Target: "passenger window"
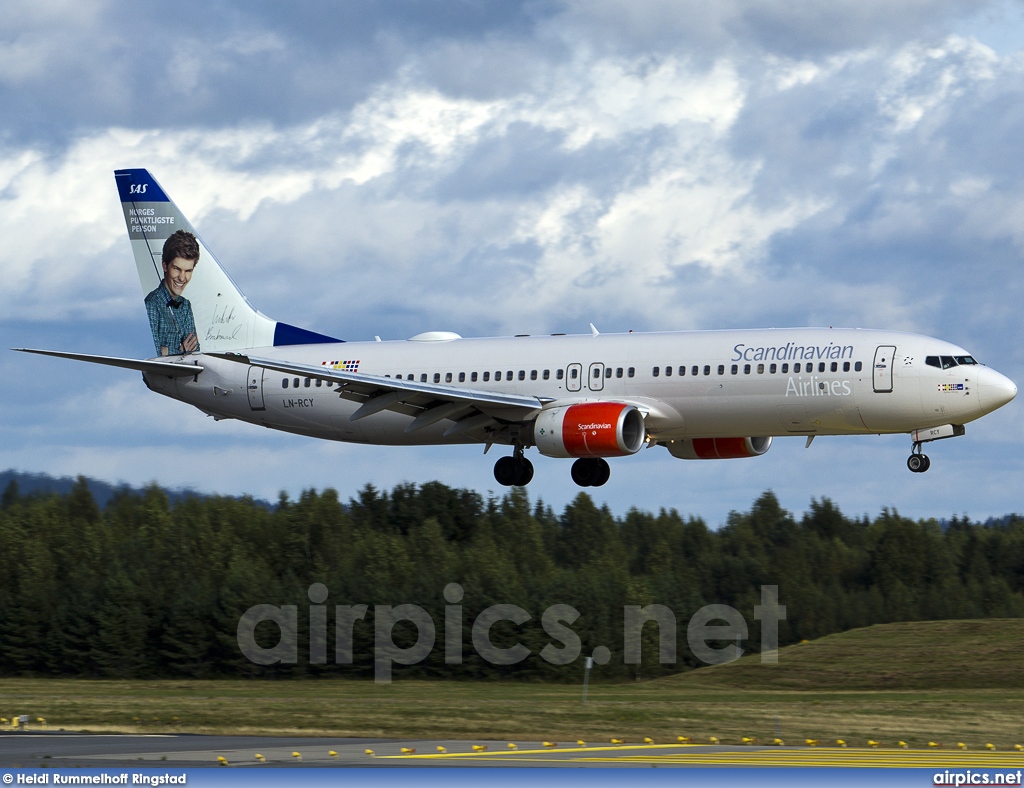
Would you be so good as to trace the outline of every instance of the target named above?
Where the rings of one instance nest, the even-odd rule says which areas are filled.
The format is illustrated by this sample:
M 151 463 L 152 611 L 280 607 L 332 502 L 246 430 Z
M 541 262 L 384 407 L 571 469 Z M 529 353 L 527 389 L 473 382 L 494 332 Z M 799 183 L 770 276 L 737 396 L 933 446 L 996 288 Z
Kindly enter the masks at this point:
M 725 366 L 723 365 L 718 365 L 717 372 L 718 375 L 724 375 L 725 373 Z
M 488 382 L 490 378 L 490 374 L 488 370 L 483 373 L 483 382 Z
M 505 379 L 509 381 L 513 381 L 513 371 L 509 369 L 506 373 Z
M 433 382 L 435 383 L 439 383 L 440 381 L 440 373 L 433 373 Z
M 445 376 L 445 382 L 447 383 L 451 383 L 453 379 L 452 373 L 448 372 Z
M 854 367 L 855 371 L 859 372 L 863 370 L 863 366 L 861 361 L 856 361 Z
M 573 381 L 577 378 L 578 374 L 578 370 L 574 367 L 570 369 L 570 377 Z
M 558 380 L 562 380 L 563 378 L 564 372 L 561 368 L 556 371 L 556 379 Z
M 294 388 L 299 388 L 300 384 L 300 381 L 298 377 L 295 377 L 292 384 Z
M 849 372 L 850 370 L 850 362 L 847 361 L 843 363 L 843 371 L 845 372 Z
M 612 368 L 608 367 L 605 370 L 605 377 L 609 379 L 612 375 Z
M 660 374 L 660 367 L 655 367 L 652 369 L 652 373 L 653 377 L 658 377 Z
M 691 368 L 691 373 L 693 376 L 697 376 L 699 371 L 699 370 L 698 366 L 694 365 Z
M 757 373 L 759 374 L 763 374 L 765 369 L 764 364 L 762 363 L 757 365 Z
M 632 379 L 635 375 L 635 368 L 631 367 L 627 369 L 627 376 Z
M 769 368 L 769 372 L 774 375 L 777 371 L 777 365 L 774 363 L 772 363 Z
M 415 378 L 414 374 L 410 373 L 406 375 L 406 379 L 411 381 L 415 380 Z M 339 386 L 341 385 L 340 383 Z
M 323 383 L 322 379 L 317 378 L 315 383 L 316 387 L 322 387 Z
M 711 369 L 710 365 L 705 365 L 704 367 L 703 374 L 708 377 L 711 373 Z
M 594 368 L 592 372 L 592 378 L 596 380 L 597 379 L 601 377 L 601 370 L 597 368 Z
M 800 373 L 801 371 L 801 365 L 798 361 L 798 363 L 795 363 L 793 369 L 794 373 Z
M 533 380 L 537 380 L 537 370 L 531 370 L 530 375 L 530 379 Z
M 820 372 L 824 372 L 825 370 L 825 362 L 820 362 L 819 364 L 818 371 Z
M 282 381 L 282 388 L 283 388 L 287 389 L 289 385 L 289 382 L 287 378 L 283 378 Z
M 835 372 L 838 370 L 838 363 L 834 361 L 830 363 L 830 371 Z
M 466 378 L 466 374 L 464 372 L 460 372 L 458 376 L 458 380 L 460 383 L 465 382 Z
M 957 366 L 956 362 L 952 356 L 941 356 L 942 369 L 948 369 Z
M 789 367 L 788 363 L 783 363 L 781 367 L 781 372 L 784 374 L 788 373 L 789 369 Z
M 525 371 L 523 370 L 519 370 L 518 374 L 518 378 L 521 382 L 525 380 Z
M 672 375 L 672 367 L 670 366 L 666 366 L 665 369 L 665 374 L 667 377 Z
M 737 375 L 738 373 L 738 365 L 734 364 L 731 367 L 731 374 L 733 375 Z
M 686 366 L 682 365 L 678 367 L 678 375 L 681 376 L 685 376 L 686 374 Z
M 744 367 L 744 374 L 750 374 L 751 370 L 751 365 L 749 364 L 745 364 Z
M 478 373 L 475 371 L 470 374 L 470 381 L 473 382 L 477 382 L 478 378 Z
M 427 374 L 425 373 L 421 373 L 420 378 L 420 382 L 426 383 L 427 381 Z
M 550 370 L 547 369 L 543 370 L 542 375 L 543 380 L 549 380 L 550 378 Z
M 311 383 L 311 379 L 309 377 L 305 377 L 307 378 L 304 378 L 304 385 L 306 388 L 310 387 Z
M 502 375 L 501 371 L 496 371 L 494 377 L 495 382 L 500 382 L 502 379 Z
M 616 368 L 616 372 L 615 374 L 616 378 L 622 378 L 624 373 L 624 372 L 623 368 L 619 367 L 621 368 Z

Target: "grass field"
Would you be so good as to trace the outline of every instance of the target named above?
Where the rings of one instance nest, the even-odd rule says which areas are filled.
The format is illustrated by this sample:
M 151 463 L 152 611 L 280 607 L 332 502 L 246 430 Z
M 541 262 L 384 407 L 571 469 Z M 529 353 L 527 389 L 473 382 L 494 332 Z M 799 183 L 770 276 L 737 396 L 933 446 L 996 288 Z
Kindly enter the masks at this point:
M 681 734 L 704 740 L 713 735 L 728 743 L 747 735 L 770 741 L 778 730 L 786 743 L 843 738 L 854 747 L 872 738 L 890 745 L 899 739 L 919 748 L 934 740 L 950 747 L 961 741 L 973 749 L 991 742 L 1003 751 L 1024 740 L 1024 620 L 993 620 L 882 625 L 835 635 L 781 650 L 777 667 L 762 665 L 756 656 L 725 665 L 643 683 L 601 684 L 598 668 L 592 679 L 588 705 L 582 706 L 580 686 L 490 682 L 397 681 L 388 686 L 353 680 L 255 681 L 131 681 L 43 679 L 0 679 L 0 716 L 27 714 L 45 717 L 52 726 L 79 730 L 436 738 L 586 740 L 594 742 L 611 739 L 673 741 Z

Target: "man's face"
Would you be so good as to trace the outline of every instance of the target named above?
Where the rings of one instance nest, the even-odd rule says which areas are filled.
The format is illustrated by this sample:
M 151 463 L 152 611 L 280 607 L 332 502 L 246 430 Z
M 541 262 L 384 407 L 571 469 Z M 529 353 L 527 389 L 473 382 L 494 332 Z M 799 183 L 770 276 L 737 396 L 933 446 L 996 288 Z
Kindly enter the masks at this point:
M 164 283 L 171 295 L 176 298 L 182 296 L 184 290 L 190 280 L 197 261 L 178 257 L 169 263 L 163 264 L 165 274 Z

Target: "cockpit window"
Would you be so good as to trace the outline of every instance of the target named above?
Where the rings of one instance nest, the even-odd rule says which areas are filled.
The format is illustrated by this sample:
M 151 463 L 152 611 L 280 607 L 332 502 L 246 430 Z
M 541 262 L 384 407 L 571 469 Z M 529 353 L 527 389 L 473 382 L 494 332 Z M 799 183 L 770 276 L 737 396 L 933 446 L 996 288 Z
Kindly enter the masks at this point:
M 948 369 L 957 366 L 956 360 L 951 356 L 941 356 L 942 369 Z
M 973 357 L 968 355 L 969 356 L 956 356 L 954 357 L 956 361 L 959 365 L 975 365 L 978 363 Z
M 927 356 L 925 360 L 926 365 L 933 366 L 931 367 L 941 368 L 941 364 L 940 360 L 938 356 Z

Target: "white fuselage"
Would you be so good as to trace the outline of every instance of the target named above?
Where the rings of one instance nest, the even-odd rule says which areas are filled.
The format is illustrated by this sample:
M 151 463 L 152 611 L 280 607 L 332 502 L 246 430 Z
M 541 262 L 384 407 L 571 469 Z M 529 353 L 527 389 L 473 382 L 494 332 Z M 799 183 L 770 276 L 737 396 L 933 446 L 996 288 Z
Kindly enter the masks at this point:
M 633 404 L 644 414 L 648 438 L 659 441 L 707 437 L 898 433 L 974 420 L 1008 402 L 1017 393 L 1013 382 L 988 367 L 968 362 L 944 369 L 925 362 L 928 357 L 969 357 L 969 351 L 941 340 L 914 334 L 874 330 L 801 328 L 746 330 L 355 342 L 288 346 L 253 350 L 251 354 L 319 367 L 326 364 L 365 374 L 537 397 L 552 406 L 597 400 Z M 388 410 L 354 421 L 349 419 L 359 404 L 340 397 L 329 382 L 262 369 L 262 386 L 248 386 L 245 365 L 202 354 L 181 359 L 198 361 L 205 370 L 195 377 L 171 378 L 145 372 L 146 383 L 155 391 L 191 404 L 218 418 L 234 418 L 286 431 L 333 440 L 394 445 L 461 443 L 480 440 L 465 433 L 442 435 L 453 422 L 444 419 L 424 429 L 405 432 L 413 416 Z

